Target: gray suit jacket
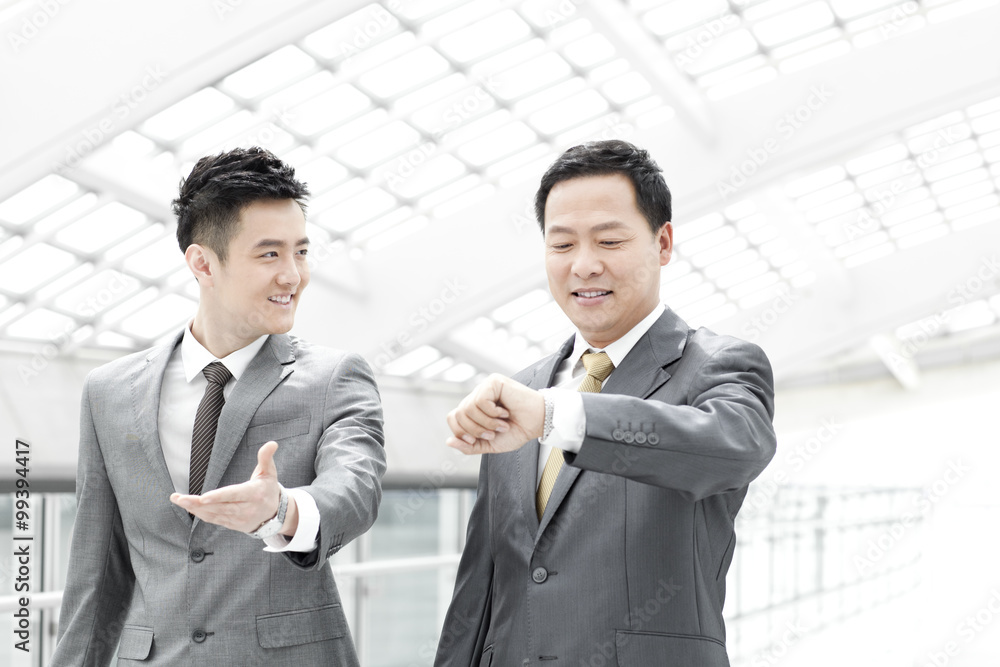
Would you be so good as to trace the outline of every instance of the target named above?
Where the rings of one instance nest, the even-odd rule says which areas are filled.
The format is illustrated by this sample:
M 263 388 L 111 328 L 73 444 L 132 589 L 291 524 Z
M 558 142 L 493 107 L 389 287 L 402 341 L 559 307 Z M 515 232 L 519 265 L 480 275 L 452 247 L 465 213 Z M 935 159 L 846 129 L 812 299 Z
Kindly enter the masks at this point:
M 257 449 L 271 439 L 280 445 L 275 457 L 280 482 L 287 488 L 302 487 L 315 498 L 321 518 L 317 549 L 309 553 L 267 553 L 259 539 L 195 519 L 168 499 L 173 490 L 157 432 L 160 387 L 169 355 L 178 341 L 119 359 L 91 372 L 83 390 L 77 489 L 78 507 L 60 623 L 60 638 L 51 666 L 107 666 L 120 639 L 119 665 L 210 665 L 214 667 L 264 665 L 358 665 L 358 661 L 327 558 L 370 527 L 376 517 L 385 465 L 380 399 L 370 369 L 360 356 L 310 345 L 287 335 L 271 335 L 234 387 L 223 408 L 203 490 L 247 481 L 256 465 Z
M 483 456 L 477 499 L 469 523 L 467 544 L 460 564 L 453 600 L 445 621 L 435 664 L 439 667 L 571 666 L 588 665 L 715 667 L 728 666 L 722 613 L 726 575 L 735 547 L 734 520 L 749 485 L 775 454 L 772 375 L 766 356 L 757 346 L 703 329 L 693 331 L 668 308 L 604 384 L 601 394 L 583 394 L 587 428 L 580 453 L 567 455 L 540 523 L 535 512 L 538 442 L 533 440 L 515 453 Z M 532 388 L 550 387 L 560 361 L 572 352 L 572 338 L 558 352 L 514 376 Z

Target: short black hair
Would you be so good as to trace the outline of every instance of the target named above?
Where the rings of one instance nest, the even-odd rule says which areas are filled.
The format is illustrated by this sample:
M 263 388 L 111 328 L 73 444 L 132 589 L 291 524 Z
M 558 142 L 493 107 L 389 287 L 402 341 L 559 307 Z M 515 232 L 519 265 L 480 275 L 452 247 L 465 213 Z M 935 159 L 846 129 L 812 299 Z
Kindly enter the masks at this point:
M 305 211 L 305 200 L 309 194 L 308 186 L 296 179 L 294 168 L 286 164 L 268 150 L 256 147 L 239 148 L 202 158 L 196 163 L 188 177 L 181 181 L 178 198 L 172 201 L 172 208 L 177 218 L 177 238 L 182 253 L 194 242 L 209 247 L 222 261 L 226 260 L 229 244 L 238 231 L 239 216 L 245 207 L 257 201 L 292 199 Z
M 647 220 L 653 233 L 657 233 L 663 225 L 671 220 L 672 215 L 670 191 L 663 178 L 662 171 L 647 151 L 623 140 L 603 140 L 581 144 L 568 149 L 552 164 L 543 176 L 534 203 L 537 221 L 544 235 L 544 218 L 546 202 L 552 188 L 560 182 L 579 177 L 621 173 L 630 179 L 635 191 L 637 207 Z

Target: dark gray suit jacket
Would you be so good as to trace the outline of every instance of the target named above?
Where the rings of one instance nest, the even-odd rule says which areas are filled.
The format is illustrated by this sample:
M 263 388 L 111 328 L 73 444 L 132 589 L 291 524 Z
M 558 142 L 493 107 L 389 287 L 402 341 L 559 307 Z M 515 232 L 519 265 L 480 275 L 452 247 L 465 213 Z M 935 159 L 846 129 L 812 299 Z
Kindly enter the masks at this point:
M 726 575 L 735 547 L 734 520 L 750 483 L 765 467 L 775 452 L 772 372 L 760 347 L 703 329 L 694 330 L 668 309 L 638 342 L 606 382 L 600 394 L 583 394 L 587 429 L 579 454 L 568 454 L 540 523 L 534 505 L 538 442 L 533 440 L 515 453 L 483 456 L 477 499 L 468 527 L 468 538 L 435 661 L 436 667 L 572 666 L 587 665 L 721 667 L 728 665 L 722 613 Z M 514 378 L 536 389 L 551 386 L 558 365 L 572 350 L 572 338 L 556 353 L 521 372 Z
M 264 553 L 261 540 L 192 518 L 168 499 L 173 490 L 157 430 L 160 388 L 169 355 L 178 341 L 119 359 L 90 373 L 83 392 L 77 487 L 78 507 L 60 623 L 60 639 L 51 666 L 107 666 L 120 639 L 119 665 L 306 666 L 359 664 L 327 558 L 370 527 L 376 517 L 385 465 L 380 398 L 370 369 L 360 356 L 311 345 L 286 335 L 271 335 L 236 384 L 221 413 L 216 440 L 204 484 L 204 491 L 248 480 L 256 465 L 258 448 L 271 439 L 280 443 L 275 458 L 280 483 L 289 488 L 302 487 L 315 498 L 321 518 L 317 549 L 309 553 Z

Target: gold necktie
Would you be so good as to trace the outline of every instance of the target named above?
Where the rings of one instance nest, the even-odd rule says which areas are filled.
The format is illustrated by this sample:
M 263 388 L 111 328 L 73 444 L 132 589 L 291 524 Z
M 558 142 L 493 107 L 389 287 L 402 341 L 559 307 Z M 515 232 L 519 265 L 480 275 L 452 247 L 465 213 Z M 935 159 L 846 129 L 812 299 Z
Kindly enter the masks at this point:
M 587 371 L 587 375 L 578 387 L 578 391 L 595 393 L 600 392 L 603 382 L 614 369 L 613 363 L 605 352 L 598 353 L 584 353 L 581 358 Z M 564 462 L 563 450 L 553 447 L 543 469 L 541 478 L 536 495 L 536 508 L 539 519 L 541 519 L 558 474 Z

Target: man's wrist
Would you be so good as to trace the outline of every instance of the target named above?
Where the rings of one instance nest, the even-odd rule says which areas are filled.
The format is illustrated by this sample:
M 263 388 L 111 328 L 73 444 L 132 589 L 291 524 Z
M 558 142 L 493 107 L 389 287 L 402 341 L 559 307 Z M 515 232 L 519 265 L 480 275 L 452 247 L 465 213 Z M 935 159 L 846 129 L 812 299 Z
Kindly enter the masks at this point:
M 253 537 L 260 539 L 265 539 L 273 536 L 279 533 L 285 522 L 286 514 L 288 503 L 288 495 L 286 490 L 279 483 L 279 501 L 278 508 L 275 515 L 261 523 L 255 530 L 248 533 Z

